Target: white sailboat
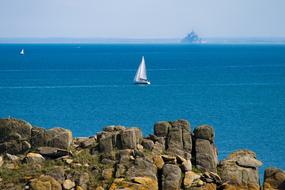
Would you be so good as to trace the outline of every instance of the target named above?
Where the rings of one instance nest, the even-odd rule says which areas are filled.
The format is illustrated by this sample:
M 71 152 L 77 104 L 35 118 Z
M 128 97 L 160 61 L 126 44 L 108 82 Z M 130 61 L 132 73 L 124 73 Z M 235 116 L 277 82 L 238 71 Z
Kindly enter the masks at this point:
M 24 49 L 22 49 L 20 53 L 20 55 L 24 55 Z
M 140 64 L 137 71 L 134 79 L 134 83 L 137 84 L 142 84 L 149 85 L 150 83 L 150 81 L 148 81 L 147 76 L 146 67 L 145 63 L 144 56 L 143 56 Z

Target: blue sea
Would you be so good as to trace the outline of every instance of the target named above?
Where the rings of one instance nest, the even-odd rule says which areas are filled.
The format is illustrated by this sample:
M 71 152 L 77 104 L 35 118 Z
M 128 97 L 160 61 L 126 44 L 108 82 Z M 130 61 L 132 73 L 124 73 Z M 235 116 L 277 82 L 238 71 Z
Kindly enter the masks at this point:
M 73 131 L 74 136 L 86 136 L 93 135 L 107 125 L 141 126 L 145 136 L 153 132 L 153 124 L 160 120 L 175 120 L 181 118 L 189 119 L 193 128 L 202 124 L 210 124 L 215 128 L 216 136 L 215 141 L 218 148 L 220 159 L 224 158 L 232 151 L 245 148 L 255 151 L 258 159 L 264 163 L 261 172 L 265 167 L 274 166 L 285 169 L 285 45 L 156 45 L 133 44 L 127 45 L 112 44 L 98 45 L 77 44 L 59 45 L 36 44 L 32 45 L 18 44 L 2 45 L 0 47 L 0 117 L 6 117 L 10 116 L 24 119 L 37 126 L 48 128 L 56 126 L 68 128 Z M 137 86 L 133 84 L 133 79 L 142 56 L 145 56 L 150 86 Z M 19 52 L 24 47 L 25 55 L 20 57 Z

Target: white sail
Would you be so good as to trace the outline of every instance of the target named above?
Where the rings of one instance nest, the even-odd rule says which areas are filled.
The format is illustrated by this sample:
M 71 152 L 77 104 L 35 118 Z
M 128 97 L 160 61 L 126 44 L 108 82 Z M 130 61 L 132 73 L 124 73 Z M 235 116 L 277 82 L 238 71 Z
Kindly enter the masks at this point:
M 134 80 L 134 82 L 147 81 L 147 77 L 146 68 L 144 57 L 142 57 L 142 60 L 136 73 Z
M 22 49 L 20 53 L 22 55 L 24 55 L 24 49 Z

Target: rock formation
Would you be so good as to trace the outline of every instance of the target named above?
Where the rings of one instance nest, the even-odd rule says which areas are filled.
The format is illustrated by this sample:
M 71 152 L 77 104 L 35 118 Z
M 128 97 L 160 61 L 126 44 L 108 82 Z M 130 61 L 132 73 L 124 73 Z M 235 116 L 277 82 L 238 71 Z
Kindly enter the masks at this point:
M 275 168 L 268 168 L 265 170 L 264 177 L 264 182 L 263 189 L 266 190 L 284 190 L 285 188 L 285 172 L 279 169 Z
M 220 162 L 219 168 L 221 173 L 221 177 L 222 179 L 226 184 L 226 186 L 230 187 L 230 186 L 235 188 L 242 189 L 256 190 L 260 189 L 259 178 L 258 169 L 262 164 L 261 162 L 256 159 L 256 156 L 254 152 L 247 150 L 239 150 L 229 155 L 228 158 Z
M 45 129 L 33 126 L 26 121 L 14 119 L 0 119 L 0 189 L 11 190 L 17 189 L 48 190 L 67 190 L 71 189 L 80 190 L 156 190 L 196 190 L 235 189 L 239 190 L 250 189 L 254 190 L 260 188 L 258 170 L 262 163 L 257 160 L 254 152 L 247 150 L 240 150 L 233 153 L 218 164 L 217 151 L 214 142 L 214 130 L 211 126 L 205 125 L 195 128 L 193 134 L 189 122 L 185 120 L 180 120 L 169 122 L 159 122 L 154 125 L 154 134 L 144 138 L 139 128 L 128 128 L 121 126 L 107 126 L 102 131 L 91 137 L 72 138 L 71 131 L 61 128 Z M 285 177 L 284 172 L 278 169 L 270 168 L 265 171 L 264 190 L 284 189 Z
M 217 162 L 218 164 L 217 150 L 214 143 L 214 129 L 211 127 L 207 125 L 197 127 L 194 131 L 195 141 L 195 161 L 197 168 L 198 168 L 204 171 L 208 171 L 217 172 Z

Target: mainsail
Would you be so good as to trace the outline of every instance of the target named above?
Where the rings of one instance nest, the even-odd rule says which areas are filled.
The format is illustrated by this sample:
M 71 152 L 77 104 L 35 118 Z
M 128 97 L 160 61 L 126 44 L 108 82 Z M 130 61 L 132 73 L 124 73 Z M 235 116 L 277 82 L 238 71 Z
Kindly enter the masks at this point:
M 144 57 L 142 57 L 142 60 L 137 71 L 135 76 L 134 81 L 135 82 L 147 81 L 147 77 L 146 68 Z

